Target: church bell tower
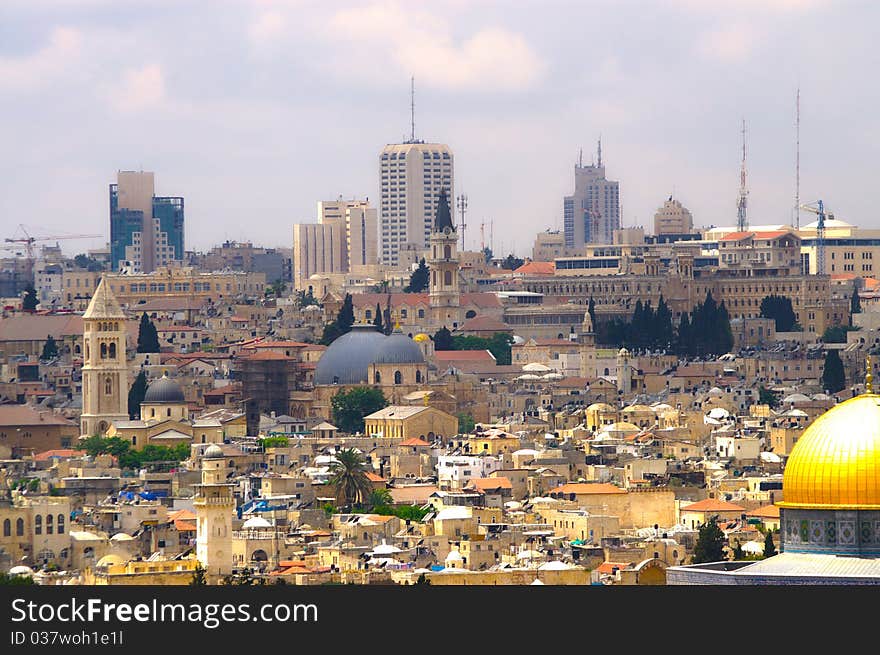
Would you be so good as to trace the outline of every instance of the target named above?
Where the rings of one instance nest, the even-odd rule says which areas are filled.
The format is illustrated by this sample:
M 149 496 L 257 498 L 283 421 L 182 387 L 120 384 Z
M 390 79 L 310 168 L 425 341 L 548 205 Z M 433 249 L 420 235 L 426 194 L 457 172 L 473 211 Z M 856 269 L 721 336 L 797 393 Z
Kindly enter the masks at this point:
M 456 229 L 452 221 L 446 190 L 441 188 L 433 229 L 429 239 L 429 258 L 428 265 L 430 270 L 429 297 L 432 321 L 438 326 L 445 326 L 449 329 L 457 328 L 460 317 L 460 297 L 459 276 L 460 264 L 457 251 L 458 238 Z

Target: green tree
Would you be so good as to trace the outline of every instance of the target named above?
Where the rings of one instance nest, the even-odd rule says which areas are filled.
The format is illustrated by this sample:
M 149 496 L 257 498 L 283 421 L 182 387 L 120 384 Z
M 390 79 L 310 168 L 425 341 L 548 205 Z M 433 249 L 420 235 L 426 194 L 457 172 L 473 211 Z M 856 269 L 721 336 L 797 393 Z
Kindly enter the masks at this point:
M 351 294 L 346 293 L 344 300 L 335 320 L 325 326 L 320 343 L 323 345 L 329 345 L 337 338 L 350 331 L 354 323 L 355 319 Z
M 157 329 L 145 312 L 141 316 L 139 327 L 137 349 L 137 353 L 158 353 L 160 349 Z
M 829 350 L 825 357 L 824 368 L 822 376 L 822 384 L 824 389 L 833 394 L 839 392 L 845 388 L 846 384 L 846 379 L 844 367 L 837 350 Z
M 454 349 L 453 338 L 450 331 L 444 326 L 435 333 L 433 337 L 434 347 L 435 351 L 445 351 Z
M 297 291 L 295 295 L 295 302 L 298 307 L 301 308 L 314 305 L 319 305 L 318 300 L 314 297 L 312 289 Z
M 128 412 L 131 420 L 136 420 L 140 418 L 140 406 L 144 399 L 148 386 L 145 373 L 142 369 L 136 377 L 130 388 L 128 395 Z
M 52 335 L 50 334 L 44 344 L 40 357 L 41 360 L 46 361 L 56 358 L 58 355 L 58 349 L 57 344 Z
M 501 268 L 504 269 L 513 271 L 520 267 L 524 264 L 524 259 L 516 257 L 512 254 L 510 254 L 501 262 Z
M 368 504 L 371 508 L 386 507 L 393 504 L 393 498 L 390 492 L 387 488 L 373 489 L 369 495 Z
M 74 258 L 74 265 L 78 268 L 87 270 L 90 272 L 102 271 L 104 268 L 103 264 L 95 259 L 82 253 L 79 253 Z
M 330 484 L 335 487 L 337 503 L 342 503 L 349 507 L 355 504 L 362 504 L 370 495 L 372 488 L 366 473 L 365 461 L 362 455 L 354 449 L 344 449 L 336 453 L 335 457 L 336 461 L 331 465 L 331 476 Z
M 510 365 L 512 361 L 512 352 L 513 338 L 509 333 L 499 332 L 495 332 L 489 340 L 488 348 L 495 358 L 499 365 Z
M 404 289 L 404 293 L 420 293 L 429 287 L 429 269 L 426 264 L 424 258 L 422 258 L 419 263 L 418 267 L 412 272 L 409 283 Z
M 85 451 L 87 455 L 94 457 L 101 454 L 109 454 L 118 457 L 127 453 L 130 451 L 130 443 L 118 437 L 102 437 L 98 435 L 93 435 L 80 440 L 76 445 L 75 449 Z
M 333 419 L 336 425 L 342 430 L 349 433 L 362 432 L 364 428 L 364 417 L 387 406 L 387 401 L 381 389 L 377 387 L 369 387 L 362 386 L 338 391 L 331 399 Z
M 485 264 L 489 264 L 492 260 L 494 256 L 492 249 L 486 245 L 481 251 L 484 257 Z
M 667 351 L 673 347 L 675 336 L 672 318 L 672 313 L 662 294 L 659 299 L 657 310 L 654 313 L 654 325 L 653 330 L 654 338 L 652 347 L 662 350 Z
M 765 536 L 763 557 L 766 558 L 771 557 L 777 554 L 776 547 L 773 538 L 771 530 L 767 530 Z
M 382 311 L 378 302 L 376 305 L 374 321 L 373 323 L 377 331 L 384 333 L 384 330 L 382 318 Z
M 787 297 L 771 294 L 762 299 L 760 307 L 760 316 L 766 318 L 775 319 L 775 328 L 777 332 L 787 332 L 792 331 L 797 321 L 795 313 L 793 309 L 791 299 Z
M 425 573 L 421 573 L 417 579 L 415 585 L 428 586 L 432 584 L 430 580 L 426 577 Z
M 780 400 L 777 394 L 771 390 L 761 385 L 758 391 L 759 391 L 758 404 L 765 404 L 773 408 L 779 407 Z
M 24 311 L 31 312 L 35 311 L 39 303 L 37 296 L 36 291 L 32 285 L 30 285 L 25 288 L 22 304 L 22 308 Z
M 596 304 L 593 297 L 590 295 L 588 306 L 588 312 L 590 316 L 591 322 L 595 331 L 597 325 L 596 314 L 595 310 Z
M 851 296 L 851 301 L 850 308 L 851 314 L 861 313 L 861 306 L 859 292 L 859 288 L 855 288 Z
M 733 549 L 733 559 L 738 561 L 745 559 L 745 554 L 740 543 L 739 539 L 735 539 L 735 545 Z
M 194 570 L 192 578 L 188 586 L 207 586 L 206 569 L 202 566 L 201 562 L 197 562 L 196 568 Z
M 0 586 L 28 586 L 37 584 L 33 580 L 31 576 L 25 575 L 14 575 L 4 572 L 0 572 Z
M 829 326 L 823 331 L 822 340 L 825 343 L 847 343 L 847 335 L 849 331 L 856 331 L 860 328 L 854 328 L 850 326 Z
M 460 412 L 457 414 L 458 422 L 458 432 L 461 434 L 472 434 L 475 427 L 475 422 L 473 417 L 470 413 L 464 412 Z
M 694 548 L 694 552 L 693 563 L 696 564 L 721 561 L 725 559 L 723 551 L 725 538 L 723 532 L 717 524 L 717 516 L 713 516 L 703 525 L 699 529 L 698 538 Z

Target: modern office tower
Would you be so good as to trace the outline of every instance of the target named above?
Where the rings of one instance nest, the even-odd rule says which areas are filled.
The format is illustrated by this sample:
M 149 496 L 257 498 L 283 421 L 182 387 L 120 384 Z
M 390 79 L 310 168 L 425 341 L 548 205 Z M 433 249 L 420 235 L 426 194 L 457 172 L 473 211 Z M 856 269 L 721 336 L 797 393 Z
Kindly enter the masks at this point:
M 323 273 L 344 272 L 342 265 L 342 238 L 338 232 L 340 228 L 336 225 L 314 224 L 293 224 L 293 270 L 294 286 L 296 290 L 307 290 L 309 277 L 316 273 Z
M 154 173 L 141 171 L 118 171 L 116 184 L 110 184 L 111 261 L 115 271 L 126 265 L 133 272 L 148 273 L 175 260 L 182 260 L 184 253 L 184 199 L 180 197 L 157 197 L 154 192 Z
M 373 266 L 378 263 L 377 243 L 378 237 L 378 229 L 377 210 L 369 206 L 368 202 L 351 201 L 347 203 L 345 210 L 345 223 L 346 247 L 349 271 L 353 273 L 364 271 L 365 267 Z
M 688 234 L 693 231 L 693 220 L 691 212 L 681 204 L 681 202 L 670 196 L 656 212 L 654 218 L 654 235 L 677 235 Z
M 611 244 L 613 240 L 613 232 L 620 227 L 619 194 L 619 182 L 606 179 L 605 168 L 602 162 L 601 139 L 598 148 L 598 158 L 596 164 L 584 165 L 581 157 L 575 167 L 575 190 L 573 195 L 564 197 L 564 209 L 563 222 L 566 247 L 579 247 L 587 243 Z
M 451 198 L 454 191 L 454 174 L 453 155 L 451 150 L 446 144 L 426 143 L 414 139 L 405 143 L 387 145 L 380 153 L 381 191 L 380 221 L 380 259 L 383 264 L 397 267 L 400 263 L 399 251 L 407 244 L 412 244 L 420 250 L 427 248 L 440 191 L 444 189 Z

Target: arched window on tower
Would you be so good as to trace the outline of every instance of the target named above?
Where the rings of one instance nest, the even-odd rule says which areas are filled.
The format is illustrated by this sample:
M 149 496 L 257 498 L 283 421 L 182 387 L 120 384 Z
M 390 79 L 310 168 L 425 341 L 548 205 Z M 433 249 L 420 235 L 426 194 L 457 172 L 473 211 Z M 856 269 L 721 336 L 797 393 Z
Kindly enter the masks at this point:
M 101 359 L 106 359 L 108 350 L 107 349 L 107 344 L 105 343 L 101 343 L 100 350 L 100 355 Z
M 422 381 L 422 377 L 421 370 L 417 369 L 416 372 L 415 377 L 416 383 L 421 383 Z
M 452 284 L 452 272 L 448 270 L 444 272 L 444 285 L 447 286 L 451 286 Z
M 104 390 L 105 395 L 111 395 L 112 393 L 112 378 L 109 376 L 105 377 Z
M 376 369 L 374 376 L 374 383 L 379 384 L 381 381 L 381 376 L 380 372 Z
M 402 375 L 400 371 L 399 370 L 394 372 L 394 383 L 397 384 L 401 384 L 402 382 Z
M 444 258 L 447 259 L 451 259 L 451 246 L 449 245 L 444 245 Z
M 112 359 L 116 359 L 116 354 L 117 356 L 116 349 L 116 344 L 112 342 L 109 346 L 109 358 Z

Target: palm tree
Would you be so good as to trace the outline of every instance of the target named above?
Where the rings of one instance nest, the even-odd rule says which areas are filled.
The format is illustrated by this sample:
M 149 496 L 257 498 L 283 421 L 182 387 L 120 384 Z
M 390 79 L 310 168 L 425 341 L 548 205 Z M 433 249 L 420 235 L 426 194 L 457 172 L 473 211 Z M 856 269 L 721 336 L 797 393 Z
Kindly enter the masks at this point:
M 388 488 L 374 489 L 369 495 L 369 505 L 373 508 L 390 505 L 393 503 L 393 498 Z
M 335 457 L 337 461 L 332 465 L 331 470 L 333 476 L 330 483 L 336 487 L 336 502 L 344 501 L 345 505 L 350 506 L 355 503 L 361 504 L 369 497 L 372 487 L 366 475 L 365 462 L 364 458 L 355 449 L 346 449 L 338 452 Z

